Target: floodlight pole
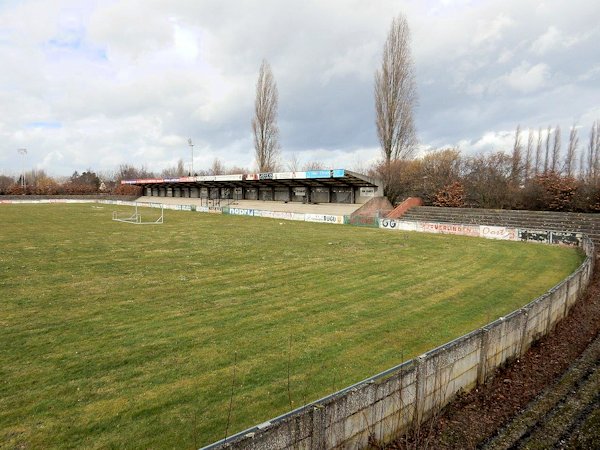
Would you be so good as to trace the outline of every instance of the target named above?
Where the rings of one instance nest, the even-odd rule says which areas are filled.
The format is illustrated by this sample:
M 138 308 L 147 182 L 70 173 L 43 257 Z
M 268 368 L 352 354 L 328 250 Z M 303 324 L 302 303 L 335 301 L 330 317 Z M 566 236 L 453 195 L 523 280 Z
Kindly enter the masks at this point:
M 191 149 L 191 169 L 190 176 L 194 176 L 193 165 L 194 154 L 193 153 L 193 145 L 192 140 L 190 137 L 188 140 L 188 143 Z
M 28 151 L 24 148 L 18 148 L 18 153 L 23 156 L 22 163 L 21 185 L 23 191 L 23 195 L 25 192 L 25 157 Z

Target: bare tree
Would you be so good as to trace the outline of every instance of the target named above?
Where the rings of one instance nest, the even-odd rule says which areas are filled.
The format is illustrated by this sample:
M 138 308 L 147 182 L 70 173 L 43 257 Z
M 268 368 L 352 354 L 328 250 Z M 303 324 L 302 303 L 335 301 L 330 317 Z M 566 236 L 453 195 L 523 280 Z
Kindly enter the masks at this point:
M 515 132 L 515 140 L 513 145 L 513 149 L 511 161 L 511 172 L 510 177 L 512 184 L 518 186 L 520 181 L 522 166 L 522 151 L 521 134 L 521 130 L 520 125 L 518 125 Z
M 536 153 L 535 160 L 534 175 L 538 175 L 538 173 L 540 169 L 541 160 L 542 146 L 542 131 L 541 126 L 538 130 L 537 138 Z
M 254 135 L 254 141 L 256 161 L 259 172 L 270 172 L 275 169 L 280 152 L 279 139 L 279 130 L 277 124 L 278 100 L 278 90 L 269 63 L 263 59 L 259 72 L 258 80 L 256 86 L 255 113 L 252 123 L 252 127 Z
M 290 160 L 287 164 L 287 166 L 288 170 L 292 172 L 296 172 L 300 170 L 300 161 L 297 155 L 298 154 L 293 153 Z
M 570 131 L 569 138 L 569 143 L 566 155 L 565 154 L 564 169 L 565 175 L 568 177 L 572 177 L 575 169 L 576 159 L 576 154 L 577 148 L 579 141 L 577 129 L 576 124 L 573 124 Z
M 510 188 L 510 176 L 512 165 L 512 158 L 504 152 L 497 152 L 489 154 L 479 154 L 471 157 L 467 160 L 467 164 L 465 180 L 465 186 L 468 198 L 476 205 L 483 208 L 509 208 L 514 201 Z
M 211 167 L 209 170 L 209 174 L 212 175 L 220 175 L 225 174 L 226 170 L 223 164 L 219 158 L 215 158 L 212 163 Z
M 406 19 L 402 14 L 393 19 L 384 47 L 381 67 L 375 72 L 375 85 L 374 89 L 377 131 L 385 162 L 388 163 L 393 160 L 409 158 L 414 153 L 417 141 L 413 117 L 413 111 L 417 103 L 417 97 L 416 84 L 413 71 L 413 62 L 410 49 L 410 31 Z
M 552 159 L 551 168 L 552 172 L 558 172 L 559 170 L 558 164 L 560 159 L 561 139 L 561 132 L 560 127 L 561 126 L 557 125 L 554 131 L 554 137 L 552 153 Z
M 579 158 L 579 177 L 578 177 L 581 182 L 584 183 L 588 181 L 588 173 L 587 166 L 586 166 L 588 158 L 587 157 L 587 150 L 584 146 L 580 149 Z
M 151 178 L 155 176 L 155 174 L 147 169 L 144 165 L 139 169 L 131 165 L 127 164 L 121 164 L 117 170 L 114 181 L 119 181 L 128 179 L 145 178 Z
M 595 177 L 594 180 L 596 183 L 597 181 L 598 174 L 600 170 L 600 121 L 596 121 L 593 126 L 595 127 L 595 131 L 594 154 L 593 163 Z
M 542 173 L 547 174 L 550 164 L 550 140 L 551 128 L 549 125 L 546 133 L 545 150 L 544 171 Z
M 318 170 L 322 170 L 326 168 L 325 164 L 319 161 L 309 161 L 302 166 L 302 170 L 305 171 Z
M 527 149 L 526 149 L 524 165 L 524 179 L 526 183 L 531 176 L 532 162 L 532 157 L 534 141 L 534 137 L 531 129 L 529 129 L 528 132 Z
M 232 166 L 230 167 L 226 167 L 224 171 L 224 174 L 244 174 L 249 173 L 249 170 L 246 168 L 238 166 Z
M 176 166 L 168 167 L 164 169 L 161 173 L 162 178 L 163 177 L 177 177 L 186 176 L 189 172 L 185 170 L 185 168 L 184 163 L 182 159 L 179 159 Z
M 351 167 L 350 166 L 350 170 L 356 173 L 363 174 L 367 174 L 369 171 L 369 165 L 357 157 L 356 157 Z
M 177 165 L 177 176 L 185 176 L 186 174 L 190 176 L 192 175 L 191 171 L 186 171 L 184 164 L 182 159 L 179 159 Z
M 600 158 L 599 151 L 600 153 L 600 122 L 598 120 L 592 124 L 589 141 L 588 148 L 588 182 L 595 184 L 597 181 Z
M 12 177 L 4 175 L 0 175 L 0 194 L 4 194 L 8 192 L 9 188 L 16 183 L 16 180 Z

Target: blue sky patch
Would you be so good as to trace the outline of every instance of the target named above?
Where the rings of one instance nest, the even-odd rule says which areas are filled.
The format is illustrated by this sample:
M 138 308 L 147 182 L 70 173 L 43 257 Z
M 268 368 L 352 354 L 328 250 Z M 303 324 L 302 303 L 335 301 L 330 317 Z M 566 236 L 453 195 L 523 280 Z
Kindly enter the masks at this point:
M 38 128 L 55 129 L 62 128 L 62 124 L 60 122 L 56 121 L 34 121 L 36 122 L 31 122 L 26 124 L 26 127 L 31 128 Z

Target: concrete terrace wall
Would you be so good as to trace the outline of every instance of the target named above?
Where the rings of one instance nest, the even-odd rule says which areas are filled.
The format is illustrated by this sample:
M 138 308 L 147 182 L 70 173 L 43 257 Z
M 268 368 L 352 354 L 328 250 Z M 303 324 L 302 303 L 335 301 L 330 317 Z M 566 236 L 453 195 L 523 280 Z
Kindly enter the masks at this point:
M 523 228 L 533 230 L 556 230 L 586 233 L 598 247 L 600 243 L 600 214 L 563 212 L 513 210 L 504 210 L 421 206 L 411 208 L 402 216 L 402 220 L 426 222 L 454 223 L 502 226 L 516 228 Z
M 402 220 L 384 219 L 378 222 L 381 228 L 392 230 L 407 230 L 475 236 L 497 239 L 522 240 L 552 244 L 578 244 L 586 254 L 586 259 L 574 273 L 546 293 L 522 308 L 483 327 L 415 358 L 317 401 L 210 445 L 203 449 L 320 449 L 366 447 L 371 440 L 388 441 L 411 425 L 418 424 L 441 409 L 461 390 L 467 391 L 489 379 L 500 366 L 524 353 L 536 340 L 550 332 L 576 302 L 590 282 L 594 263 L 594 245 L 588 237 L 580 233 L 537 231 L 485 225 L 414 222 Z M 344 223 L 344 216 L 299 217 L 293 214 L 289 217 L 271 212 L 208 207 L 199 211 L 248 215 L 281 219 L 308 220 L 329 223 Z M 168 205 L 168 209 L 193 210 L 189 205 Z M 108 204 L 135 205 L 131 202 L 99 201 Z M 80 203 L 84 201 L 67 200 L 68 203 Z M 158 203 L 145 206 L 161 207 Z M 33 201 L 44 204 L 49 201 Z

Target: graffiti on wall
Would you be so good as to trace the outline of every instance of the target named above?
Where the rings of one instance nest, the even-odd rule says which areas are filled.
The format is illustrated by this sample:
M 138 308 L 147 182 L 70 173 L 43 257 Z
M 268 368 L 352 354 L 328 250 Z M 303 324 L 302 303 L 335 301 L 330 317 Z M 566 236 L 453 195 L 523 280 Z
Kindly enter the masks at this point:
M 463 235 L 477 237 L 479 236 L 479 226 L 455 224 L 437 223 L 421 222 L 418 226 L 418 231 L 421 231 L 431 233 L 446 234 L 459 235 Z
M 575 232 L 560 232 L 552 231 L 551 234 L 551 239 L 550 243 L 554 244 L 567 245 L 574 246 L 572 245 L 577 245 L 581 242 L 582 238 L 582 234 Z
M 516 240 L 517 236 L 517 230 L 514 228 L 503 227 L 497 226 L 483 226 L 483 224 L 480 228 L 480 237 L 491 239 L 510 240 Z

